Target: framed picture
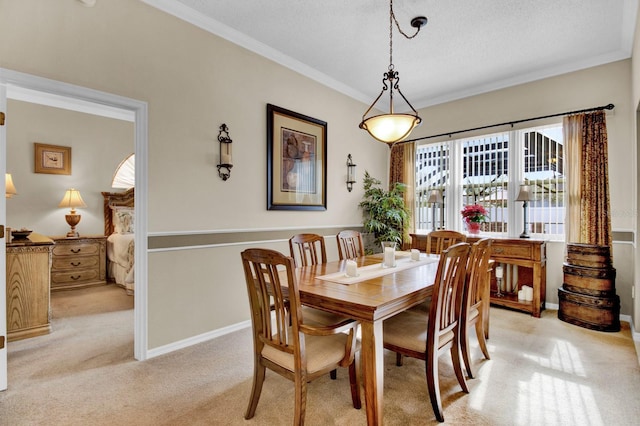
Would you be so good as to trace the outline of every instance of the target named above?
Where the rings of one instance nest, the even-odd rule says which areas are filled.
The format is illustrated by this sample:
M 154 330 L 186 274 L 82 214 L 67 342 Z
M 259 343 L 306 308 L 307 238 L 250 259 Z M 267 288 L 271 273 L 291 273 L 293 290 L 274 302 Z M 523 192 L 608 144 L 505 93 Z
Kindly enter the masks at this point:
M 35 161 L 35 173 L 71 175 L 71 147 L 68 147 L 34 143 Z
M 326 210 L 327 128 L 326 122 L 268 104 L 267 113 L 267 210 Z

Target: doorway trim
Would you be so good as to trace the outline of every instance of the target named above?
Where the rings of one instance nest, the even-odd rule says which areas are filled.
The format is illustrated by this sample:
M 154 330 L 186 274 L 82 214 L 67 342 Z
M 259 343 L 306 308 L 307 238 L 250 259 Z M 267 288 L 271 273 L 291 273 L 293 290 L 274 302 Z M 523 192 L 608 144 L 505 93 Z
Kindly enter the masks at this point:
M 148 232 L 147 225 L 148 203 L 147 199 L 148 191 L 148 107 L 146 102 L 141 101 L 41 77 L 6 69 L 0 67 L 0 85 L 7 89 L 0 91 L 0 105 L 6 105 L 6 100 L 12 90 L 26 90 L 46 95 L 67 98 L 80 104 L 87 103 L 122 111 L 126 114 L 134 113 L 134 140 L 136 161 L 135 176 L 136 183 L 135 200 L 135 210 L 136 220 L 134 224 L 135 238 L 135 263 L 134 267 L 135 281 L 134 312 L 134 359 L 145 360 L 148 356 L 148 311 L 147 307 L 148 295 Z M 6 275 L 0 278 L 5 285 L 0 286 L 0 290 L 6 291 Z M 6 305 L 0 308 L 0 314 L 6 315 Z M 0 153 L 6 160 L 6 145 Z M 8 116 L 6 122 L 11 121 Z M 6 205 L 4 212 L 6 217 Z

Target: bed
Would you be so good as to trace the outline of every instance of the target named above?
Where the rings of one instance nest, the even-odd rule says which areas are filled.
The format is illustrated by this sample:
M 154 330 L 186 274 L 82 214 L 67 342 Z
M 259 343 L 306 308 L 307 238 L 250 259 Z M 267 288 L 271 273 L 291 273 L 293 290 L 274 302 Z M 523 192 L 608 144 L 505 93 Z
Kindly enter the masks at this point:
M 124 288 L 128 294 L 133 295 L 135 282 L 134 275 L 134 237 L 133 229 L 135 216 L 134 209 L 134 187 L 122 192 L 102 192 L 104 200 L 104 232 L 107 237 L 107 274 L 108 280 Z

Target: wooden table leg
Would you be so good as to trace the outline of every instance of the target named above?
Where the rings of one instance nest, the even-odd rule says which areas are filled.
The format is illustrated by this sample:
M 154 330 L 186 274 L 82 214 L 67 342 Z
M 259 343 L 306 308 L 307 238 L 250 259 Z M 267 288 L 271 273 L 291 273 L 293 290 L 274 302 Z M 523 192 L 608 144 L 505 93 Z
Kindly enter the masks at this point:
M 383 330 L 382 321 L 370 322 L 361 321 L 361 328 L 362 341 L 361 348 L 361 356 L 367 418 L 367 425 L 382 425 L 383 421 L 383 397 L 384 367 Z

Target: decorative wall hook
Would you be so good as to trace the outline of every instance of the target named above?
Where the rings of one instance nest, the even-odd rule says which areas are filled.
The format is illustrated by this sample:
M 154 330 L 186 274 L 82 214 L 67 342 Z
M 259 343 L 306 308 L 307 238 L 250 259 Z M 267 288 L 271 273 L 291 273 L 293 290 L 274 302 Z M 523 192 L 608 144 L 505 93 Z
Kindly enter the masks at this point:
M 229 134 L 229 130 L 226 124 L 223 123 L 219 128 L 218 140 L 220 144 L 220 161 L 217 167 L 220 178 L 222 178 L 225 182 L 230 176 L 232 166 L 233 168 L 232 159 L 232 140 Z M 221 170 L 225 168 L 225 171 Z
M 351 154 L 348 154 L 347 163 L 347 183 L 346 181 L 348 191 L 351 192 L 353 187 L 353 184 L 356 183 L 356 164 L 353 163 Z

